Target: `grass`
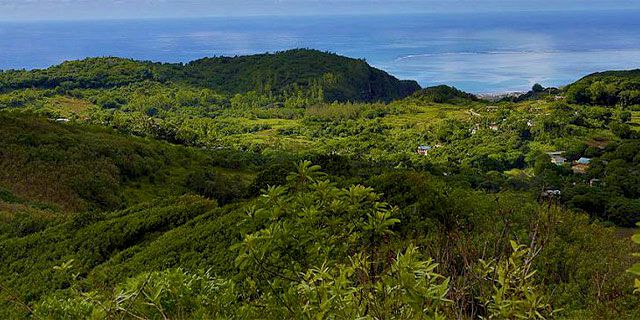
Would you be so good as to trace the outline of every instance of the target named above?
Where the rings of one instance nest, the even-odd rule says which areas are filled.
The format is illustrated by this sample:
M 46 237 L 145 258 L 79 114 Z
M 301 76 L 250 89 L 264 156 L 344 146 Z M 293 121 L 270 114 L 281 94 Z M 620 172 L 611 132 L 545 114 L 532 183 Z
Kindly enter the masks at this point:
M 68 118 L 77 117 L 83 120 L 87 120 L 90 116 L 91 110 L 98 107 L 89 102 L 88 101 L 65 96 L 56 96 L 51 98 L 47 99 L 46 104 L 47 109 L 55 110 L 55 111 L 59 116 Z
M 383 123 L 393 127 L 401 127 L 399 128 L 410 126 L 415 127 L 418 129 L 426 129 L 432 125 L 447 118 L 453 118 L 461 120 L 468 119 L 470 116 L 467 109 L 464 109 L 457 106 L 445 105 L 435 105 L 417 106 L 413 105 L 406 109 L 408 112 L 397 115 L 390 115 L 383 118 Z
M 632 113 L 632 117 L 630 123 L 633 129 L 639 132 L 640 132 L 640 111 L 633 111 Z

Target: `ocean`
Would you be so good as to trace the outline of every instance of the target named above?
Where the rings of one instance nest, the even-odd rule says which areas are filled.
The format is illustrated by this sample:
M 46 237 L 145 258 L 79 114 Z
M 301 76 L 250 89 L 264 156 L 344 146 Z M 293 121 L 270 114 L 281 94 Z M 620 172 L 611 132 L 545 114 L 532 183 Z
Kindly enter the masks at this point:
M 185 62 L 208 56 L 230 56 L 279 51 L 294 48 L 312 48 L 365 59 L 371 64 L 403 79 L 415 79 L 423 86 L 447 84 L 472 93 L 496 93 L 528 90 L 535 82 L 547 86 L 559 86 L 570 83 L 589 73 L 606 70 L 640 68 L 640 11 L 603 11 L 555 12 L 533 11 L 529 12 L 461 13 L 442 13 L 407 15 L 240 17 L 220 18 L 121 20 L 57 22 L 0 22 L 0 69 L 30 69 L 47 67 L 64 61 L 97 56 L 115 56 L 166 62 Z

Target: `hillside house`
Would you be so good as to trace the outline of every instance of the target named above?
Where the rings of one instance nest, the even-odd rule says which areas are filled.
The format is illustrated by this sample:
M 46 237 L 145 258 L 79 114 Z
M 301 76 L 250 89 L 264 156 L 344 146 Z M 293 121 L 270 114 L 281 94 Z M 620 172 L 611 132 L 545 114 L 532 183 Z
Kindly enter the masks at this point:
M 480 130 L 481 127 L 480 124 L 476 123 L 474 126 L 469 129 L 469 131 L 471 134 L 472 135 L 476 134 L 478 130 Z
M 542 197 L 548 198 L 557 197 L 561 195 L 563 193 L 559 190 L 553 189 L 550 189 L 543 191 L 541 194 Z
M 418 147 L 417 152 L 418 154 L 427 156 L 428 154 L 432 149 L 433 151 L 433 147 L 432 147 L 428 145 L 422 145 Z
M 554 165 L 560 166 L 564 164 L 567 160 L 566 158 L 562 156 L 565 152 L 566 151 L 555 151 L 553 152 L 548 152 L 545 154 L 549 155 L 551 159 L 551 163 L 556 164 Z
M 590 158 L 581 157 L 581 158 L 573 162 L 572 169 L 574 173 L 579 174 L 586 174 L 590 166 L 591 160 Z

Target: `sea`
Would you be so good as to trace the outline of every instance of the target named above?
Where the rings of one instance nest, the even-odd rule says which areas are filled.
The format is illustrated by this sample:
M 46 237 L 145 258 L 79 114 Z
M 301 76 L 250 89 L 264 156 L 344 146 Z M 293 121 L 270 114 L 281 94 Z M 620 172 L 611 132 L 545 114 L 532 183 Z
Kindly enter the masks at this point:
M 451 85 L 468 92 L 493 94 L 528 90 L 535 82 L 547 86 L 563 86 L 596 71 L 640 68 L 640 11 L 629 10 L 623 11 L 537 11 L 465 13 L 439 13 L 400 15 L 270 16 L 123 20 L 13 22 L 0 22 L 0 70 L 45 68 L 65 61 L 100 56 L 114 56 L 165 62 L 186 62 L 204 57 L 243 55 L 299 48 L 311 48 L 363 59 L 399 78 L 417 80 L 423 87 L 442 84 Z

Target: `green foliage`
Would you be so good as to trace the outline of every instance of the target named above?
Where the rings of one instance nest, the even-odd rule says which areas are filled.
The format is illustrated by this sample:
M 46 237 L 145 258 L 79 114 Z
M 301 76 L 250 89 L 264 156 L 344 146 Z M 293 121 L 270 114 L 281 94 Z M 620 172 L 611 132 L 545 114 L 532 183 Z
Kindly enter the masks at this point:
M 409 101 L 414 101 L 422 103 L 439 103 L 462 104 L 468 104 L 479 101 L 477 97 L 473 95 L 445 85 L 438 86 L 430 87 L 418 91 L 408 98 Z
M 49 319 L 106 319 L 110 318 L 129 319 L 182 319 L 205 318 L 227 318 L 238 314 L 242 311 L 233 308 L 237 306 L 237 299 L 233 283 L 215 278 L 206 273 L 190 274 L 178 268 L 159 272 L 143 273 L 117 286 L 112 292 L 105 294 L 96 291 L 88 292 L 83 292 L 76 289 L 71 289 L 63 295 L 50 295 L 37 305 L 33 314 L 36 318 Z
M 543 292 L 537 288 L 534 277 L 536 273 L 532 268 L 532 262 L 537 253 L 524 246 L 511 241 L 511 256 L 503 261 L 481 261 L 480 275 L 493 283 L 491 294 L 485 302 L 488 314 L 482 319 L 544 319 L 551 318 L 557 311 L 553 309 L 546 299 Z
M 567 99 L 572 102 L 582 104 L 589 104 L 610 106 L 620 104 L 626 106 L 640 104 L 640 70 L 631 70 L 627 71 L 611 71 L 591 74 L 570 85 L 566 89 Z
M 86 210 L 113 210 L 161 195 L 180 195 L 189 190 L 228 203 L 231 197 L 239 197 L 248 183 L 238 181 L 237 176 L 216 172 L 215 179 L 208 179 L 202 175 L 193 175 L 203 172 L 213 172 L 218 165 L 225 166 L 203 151 L 181 148 L 152 140 L 129 137 L 104 128 L 75 124 L 60 125 L 33 115 L 24 115 L 0 113 L 0 143 L 3 147 L 0 153 L 0 164 L 3 168 L 0 173 L 1 201 L 14 202 L 18 198 L 59 207 L 65 212 L 76 212 Z
M 640 276 L 640 263 L 635 263 L 628 271 L 636 276 Z M 636 244 L 640 244 L 640 233 L 636 234 L 634 234 L 631 239 Z M 634 285 L 636 289 L 635 292 L 640 292 L 640 280 L 635 278 Z M 638 256 L 640 254 L 636 253 L 635 252 L 634 256 Z M 638 226 L 640 226 L 640 223 L 638 223 Z
M 369 66 L 365 61 L 347 58 L 314 50 L 297 49 L 282 52 L 249 56 L 208 58 L 197 60 L 184 65 L 157 65 L 159 79 L 183 82 L 201 87 L 213 88 L 221 92 L 235 94 L 255 90 L 261 93 L 294 97 L 299 90 L 308 90 L 310 95 L 315 95 L 317 100 L 331 101 L 388 101 L 404 97 L 420 88 L 414 81 L 400 81 L 384 72 Z
M 158 64 L 112 58 L 90 59 L 35 71 L 9 71 L 0 74 L 0 168 L 0 317 L 5 318 L 273 318 L 388 318 L 401 319 L 550 318 L 558 307 L 567 318 L 638 319 L 640 299 L 631 294 L 632 246 L 599 221 L 630 227 L 638 221 L 638 150 L 632 106 L 633 81 L 599 80 L 566 93 L 570 102 L 583 95 L 586 106 L 560 102 L 555 88 L 535 89 L 521 97 L 489 108 L 486 102 L 453 88 L 440 86 L 418 91 L 414 83 L 402 82 L 360 61 L 311 50 L 296 50 L 247 57 L 202 59 L 188 64 Z M 592 158 L 585 174 L 572 172 L 572 162 L 582 157 Z M 567 163 L 561 166 L 554 165 L 545 153 L 564 150 Z M 562 191 L 557 197 L 541 197 L 541 192 L 550 188 Z M 432 147 L 426 156 L 417 154 L 416 148 L 425 145 Z M 623 107 L 594 106 L 615 102 Z
M 640 202 L 636 199 L 640 196 L 638 168 L 638 155 L 640 151 L 640 143 L 636 140 L 627 140 L 609 147 L 599 160 L 593 163 L 589 173 L 590 177 L 601 180 L 599 184 L 591 188 L 583 187 L 572 187 L 567 197 L 570 205 L 581 209 L 605 220 L 613 221 L 617 224 L 632 227 L 640 220 Z
M 535 84 L 534 84 L 531 90 L 534 92 L 540 92 L 544 91 L 544 87 L 541 85 L 537 83 Z
M 106 88 L 125 85 L 152 79 L 153 74 L 148 65 L 131 60 L 111 57 L 109 58 L 91 58 L 80 61 L 70 61 L 44 70 L 26 71 L 9 70 L 0 73 L 0 92 L 18 89 L 36 88 L 49 89 L 60 88 L 64 91 L 79 88 Z
M 439 310 L 450 302 L 446 298 L 449 284 L 448 280 L 435 272 L 437 265 L 431 260 L 423 261 L 418 259 L 417 249 L 409 246 L 405 253 L 399 253 L 389 270 L 373 278 L 370 274 L 374 262 L 362 255 L 353 256 L 348 265 L 340 265 L 332 270 L 324 266 L 308 270 L 297 288 L 300 294 L 299 303 L 302 308 L 302 313 L 306 319 L 331 318 L 353 319 L 358 318 L 423 319 L 445 319 Z
M 390 101 L 408 96 L 421 87 L 414 81 L 401 81 L 383 71 L 371 67 L 363 60 L 352 59 L 314 50 L 297 49 L 270 54 L 264 54 L 249 56 L 205 58 L 185 64 L 165 64 L 146 62 L 117 58 L 96 58 L 67 62 L 47 69 L 31 71 L 19 71 L 13 70 L 0 72 L 0 92 L 29 88 L 54 89 L 65 92 L 77 89 L 102 89 L 125 86 L 146 81 L 173 82 L 201 88 L 208 88 L 226 94 L 233 94 L 255 92 L 269 96 L 278 96 L 286 99 L 309 99 L 304 102 L 339 101 Z M 106 108 L 116 107 L 121 103 L 116 99 L 103 97 L 99 102 Z
M 22 299 L 33 300 L 48 292 L 69 287 L 71 279 L 56 271 L 53 266 L 74 259 L 78 274 L 85 276 L 94 268 L 107 261 L 121 250 L 147 242 L 203 213 L 214 207 L 215 203 L 192 196 L 185 196 L 177 199 L 168 199 L 152 204 L 144 204 L 129 208 L 127 210 L 108 214 L 86 214 L 74 216 L 71 221 L 50 227 L 41 232 L 22 237 L 10 238 L 0 242 L 0 258 L 4 263 L 0 268 L 0 277 L 6 285 L 17 291 Z M 0 309 L 10 311 L 8 302 L 2 301 Z M 8 315 L 0 311 L 0 316 L 7 317 Z M 6 292 L 0 292 L 0 296 L 5 297 Z

